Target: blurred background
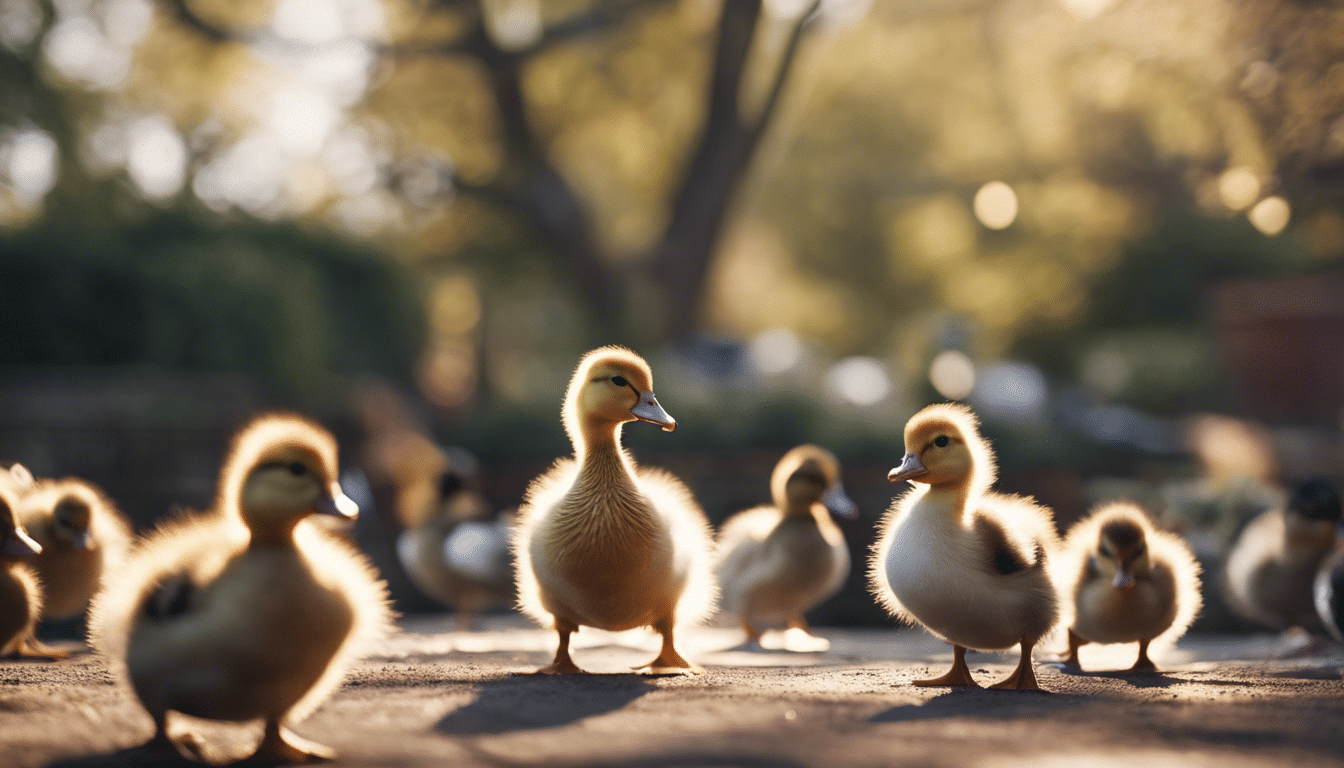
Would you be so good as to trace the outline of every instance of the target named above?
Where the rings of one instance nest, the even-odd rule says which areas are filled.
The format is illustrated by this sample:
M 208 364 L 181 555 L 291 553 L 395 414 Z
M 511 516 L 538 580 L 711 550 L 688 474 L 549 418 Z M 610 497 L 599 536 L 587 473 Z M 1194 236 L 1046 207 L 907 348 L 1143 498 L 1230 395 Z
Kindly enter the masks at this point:
M 1344 3 L 1310 0 L 0 0 L 0 463 L 23 462 L 41 476 L 79 475 L 100 483 L 142 529 L 175 506 L 208 506 L 227 435 L 256 410 L 289 407 L 314 416 L 336 431 L 367 508 L 358 534 L 388 576 L 403 611 L 433 608 L 399 572 L 391 540 L 426 514 L 451 444 L 469 450 L 481 464 L 471 480 L 495 511 L 518 504 L 528 481 L 569 448 L 558 418 L 565 385 L 580 353 L 603 343 L 629 344 L 653 363 L 657 396 L 680 424 L 673 435 L 635 424 L 625 434 L 641 461 L 672 468 L 694 488 L 712 521 L 768 499 L 769 470 L 788 447 L 810 440 L 837 452 L 862 518 L 844 524 L 856 565 L 847 589 L 813 613 L 817 624 L 886 623 L 863 589 L 863 556 L 894 490 L 884 475 L 901 457 L 904 420 L 932 400 L 963 399 L 979 412 L 999 454 L 1003 489 L 1037 495 L 1065 526 L 1098 500 L 1129 496 L 1189 536 L 1210 569 L 1249 516 L 1282 502 L 1284 482 L 1344 473 Z M 1233 626 L 1212 598 L 1205 626 Z

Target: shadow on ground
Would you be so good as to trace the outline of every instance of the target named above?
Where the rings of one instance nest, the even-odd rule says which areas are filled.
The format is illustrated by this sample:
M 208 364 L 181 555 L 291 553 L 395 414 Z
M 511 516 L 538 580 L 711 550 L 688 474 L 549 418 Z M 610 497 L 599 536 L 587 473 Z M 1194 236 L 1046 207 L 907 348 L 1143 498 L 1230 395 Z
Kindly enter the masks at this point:
M 618 710 L 656 688 L 650 678 L 633 674 L 555 676 L 515 675 L 480 683 L 475 701 L 448 714 L 435 726 L 440 732 L 451 735 L 496 734 L 522 730 L 559 727 Z
M 918 704 L 898 705 L 868 718 L 868 723 L 904 722 L 948 718 L 967 718 L 1004 720 L 1041 717 L 1078 708 L 1096 700 L 1096 695 L 1059 694 L 1042 691 L 1006 691 L 968 688 L 950 690 Z

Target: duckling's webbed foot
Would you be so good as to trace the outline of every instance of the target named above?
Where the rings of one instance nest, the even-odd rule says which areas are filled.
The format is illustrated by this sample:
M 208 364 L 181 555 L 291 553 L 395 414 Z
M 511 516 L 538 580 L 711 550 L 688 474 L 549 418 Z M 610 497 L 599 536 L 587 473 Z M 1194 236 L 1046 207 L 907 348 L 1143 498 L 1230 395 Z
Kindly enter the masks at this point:
M 1009 677 L 989 687 L 993 689 L 1006 690 L 1040 690 L 1034 671 L 1031 655 L 1033 644 L 1023 641 L 1022 646 L 1021 657 L 1018 666 Z
M 662 636 L 662 646 L 659 654 L 655 659 L 645 666 L 636 668 L 641 674 L 701 674 L 703 669 L 687 661 L 675 648 L 673 637 L 673 626 L 671 620 L 664 620 L 657 623 L 654 627 Z
M 558 619 L 556 619 L 555 627 L 559 635 L 559 642 L 554 660 L 551 664 L 536 671 L 537 675 L 583 674 L 584 670 L 580 669 L 572 660 L 569 653 L 570 635 L 577 630 L 577 625 Z
M 52 661 L 65 659 L 72 655 L 70 651 L 51 647 L 40 641 L 30 634 L 19 641 L 9 656 L 13 658 L 21 658 Z
M 912 681 L 912 685 L 920 687 L 979 687 L 972 677 L 966 664 L 965 659 L 966 647 L 954 645 L 954 662 L 950 671 L 941 677 Z
M 248 759 L 261 760 L 272 760 L 290 764 L 302 764 L 334 761 L 337 754 L 330 748 L 302 738 L 286 729 L 277 720 L 268 720 L 263 738 L 253 755 Z
M 1158 670 L 1155 664 L 1150 658 L 1148 654 L 1148 646 L 1150 641 L 1140 641 L 1138 658 L 1133 666 L 1126 671 L 1133 673 L 1156 673 Z

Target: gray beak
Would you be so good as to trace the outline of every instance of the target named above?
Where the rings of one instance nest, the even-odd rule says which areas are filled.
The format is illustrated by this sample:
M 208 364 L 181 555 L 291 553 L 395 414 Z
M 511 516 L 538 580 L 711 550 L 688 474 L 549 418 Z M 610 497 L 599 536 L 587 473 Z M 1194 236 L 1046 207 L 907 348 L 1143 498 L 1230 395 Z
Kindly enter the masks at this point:
M 30 537 L 22 527 L 15 528 L 13 537 L 7 540 L 0 550 L 0 555 L 14 557 L 34 556 L 41 553 L 42 546 Z
M 928 471 L 922 464 L 917 455 L 908 452 L 903 458 L 901 465 L 891 470 L 888 475 L 889 481 L 894 482 L 904 481 L 924 474 Z
M 345 495 L 338 484 L 332 482 L 329 495 L 320 497 L 314 504 L 314 509 L 317 513 L 330 515 L 347 520 L 353 520 L 357 518 L 359 511 L 358 505 L 351 499 Z
M 841 484 L 838 483 L 822 495 L 821 502 L 832 514 L 849 519 L 857 518 L 859 510 L 857 506 L 846 494 Z
M 1128 570 L 1121 568 L 1116 574 L 1112 582 L 1112 587 L 1119 589 L 1127 589 L 1134 586 L 1135 582 L 1134 576 Z
M 673 432 L 676 427 L 676 421 L 662 407 L 658 402 L 652 391 L 639 393 L 638 403 L 630 409 L 630 413 L 640 420 L 659 425 L 666 432 Z
M 75 536 L 73 543 L 76 548 L 82 550 L 91 550 L 93 547 L 93 543 L 91 535 L 88 531 L 83 531 Z

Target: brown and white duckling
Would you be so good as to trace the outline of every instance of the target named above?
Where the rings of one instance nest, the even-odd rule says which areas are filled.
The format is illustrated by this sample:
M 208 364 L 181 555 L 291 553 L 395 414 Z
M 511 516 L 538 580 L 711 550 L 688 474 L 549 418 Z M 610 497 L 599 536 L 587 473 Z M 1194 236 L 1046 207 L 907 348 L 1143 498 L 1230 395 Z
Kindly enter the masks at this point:
M 617 631 L 650 626 L 662 635 L 662 650 L 645 669 L 652 672 L 683 672 L 696 670 L 674 647 L 674 628 L 702 620 L 713 608 L 716 596 L 711 567 L 712 539 L 708 523 L 686 486 L 665 471 L 638 467 L 619 442 L 622 424 L 639 419 L 672 431 L 676 424 L 653 396 L 650 366 L 634 352 L 618 347 L 602 347 L 584 355 L 570 383 L 563 408 L 563 421 L 575 450 L 575 459 L 563 459 L 529 486 L 514 535 L 520 609 L 539 623 L 556 629 L 560 639 L 554 662 L 539 672 L 547 674 L 579 673 L 569 654 L 570 635 L 582 625 Z
M 14 494 L 6 487 L 0 486 L 0 655 L 45 656 L 33 648 L 34 628 L 41 614 L 42 594 L 40 585 L 34 572 L 26 562 L 40 553 L 42 547 L 27 534 L 15 511 L 17 504 Z
M 479 613 L 490 605 L 508 602 L 514 596 L 512 555 L 510 545 L 514 515 L 502 514 L 492 519 L 485 499 L 471 487 L 463 472 L 450 468 L 441 475 L 440 499 L 426 519 L 401 533 L 397 542 L 397 553 L 404 569 L 419 591 L 456 610 L 461 628 L 471 627 Z
M 25 529 L 43 548 L 32 564 L 41 582 L 44 595 L 42 619 L 49 620 L 73 618 L 83 612 L 107 574 L 119 567 L 129 552 L 132 536 L 130 526 L 112 502 L 95 486 L 78 478 L 39 482 L 20 502 L 19 513 Z
M 805 612 L 837 592 L 850 571 L 850 555 L 840 528 L 830 518 L 831 513 L 852 519 L 858 511 L 841 486 L 839 462 L 831 452 L 814 445 L 801 445 L 788 452 L 777 464 L 771 477 L 772 504 L 740 512 L 725 522 L 718 537 L 715 572 L 721 588 L 723 609 L 739 617 L 749 642 L 759 641 L 760 634 L 753 620 L 784 620 L 790 628 L 806 632 Z
M 342 538 L 321 530 L 306 518 L 315 512 L 353 518 L 358 511 L 334 481 L 337 476 L 337 444 L 326 430 L 298 416 L 271 414 L 254 419 L 237 434 L 222 471 L 216 503 L 209 513 L 185 515 L 161 524 L 140 543 L 124 567 L 95 600 L 91 613 L 91 636 L 119 678 L 126 680 L 155 722 L 155 736 L 145 747 L 158 753 L 175 749 L 165 730 L 168 710 L 211 719 L 233 721 L 265 719 L 265 731 L 254 757 L 296 763 L 334 757 L 328 748 L 297 738 L 283 726 L 308 714 L 338 685 L 351 663 L 388 629 L 390 618 L 385 589 L 367 560 Z
M 905 428 L 905 458 L 888 476 L 891 481 L 911 480 L 917 486 L 895 500 L 887 514 L 870 563 L 870 584 L 880 603 L 898 619 L 919 624 L 954 646 L 954 665 L 946 675 L 913 683 L 919 686 L 976 686 L 964 659 L 966 649 L 1005 649 L 1020 644 L 1021 654 L 1017 669 L 993 688 L 1038 689 L 1031 658 L 1032 647 L 1055 627 L 1060 611 L 1056 590 L 1047 571 L 1047 557 L 1060 545 L 1050 510 L 1029 499 L 989 492 L 996 475 L 990 445 L 980 436 L 975 417 L 967 407 L 953 404 L 934 404 L 911 417 Z
M 1341 515 L 1340 496 L 1333 484 L 1326 480 L 1314 479 L 1297 484 L 1285 509 L 1265 512 L 1248 523 L 1229 552 L 1225 569 L 1224 588 L 1229 606 L 1243 618 L 1276 629 L 1285 629 L 1296 626 L 1319 632 L 1322 627 L 1313 599 L 1313 585 L 1321 565 L 1333 548 Z
M 1185 633 L 1202 606 L 1199 577 L 1200 567 L 1187 545 L 1179 536 L 1157 529 L 1142 509 L 1128 501 L 1104 505 L 1071 527 L 1052 566 L 1057 574 L 1060 593 L 1073 602 L 1073 622 L 1069 634 L 1070 651 L 1065 665 L 1078 669 L 1078 647 L 1088 643 L 1139 643 L 1138 657 L 1130 671 L 1157 671 L 1148 654 L 1150 643 L 1172 643 Z

